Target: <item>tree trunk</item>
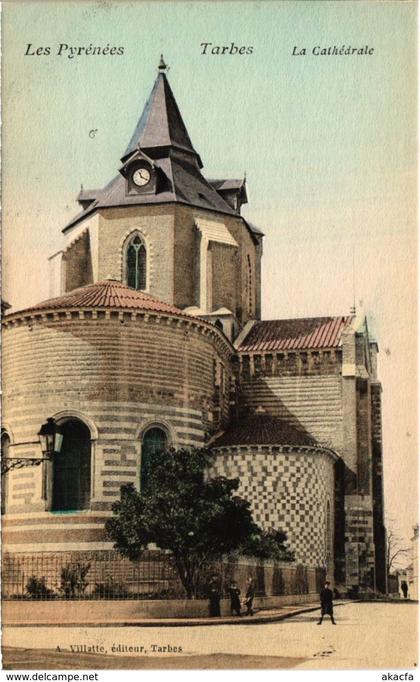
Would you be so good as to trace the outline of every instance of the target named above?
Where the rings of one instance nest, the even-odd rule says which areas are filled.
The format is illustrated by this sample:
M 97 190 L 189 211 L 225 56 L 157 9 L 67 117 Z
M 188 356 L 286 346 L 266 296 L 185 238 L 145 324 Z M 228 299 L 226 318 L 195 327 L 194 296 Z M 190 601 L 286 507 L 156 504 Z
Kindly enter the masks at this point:
M 188 600 L 195 598 L 195 593 L 193 581 L 191 579 L 190 568 L 188 565 L 188 561 L 180 557 L 174 556 L 175 562 L 181 582 L 185 590 Z

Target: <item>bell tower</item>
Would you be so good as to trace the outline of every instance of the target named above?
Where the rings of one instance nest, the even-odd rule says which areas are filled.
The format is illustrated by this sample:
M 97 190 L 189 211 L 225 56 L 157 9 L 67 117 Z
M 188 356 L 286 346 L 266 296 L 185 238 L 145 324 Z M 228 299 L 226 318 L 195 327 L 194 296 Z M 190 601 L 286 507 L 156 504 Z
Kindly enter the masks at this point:
M 154 297 L 218 324 L 233 339 L 248 320 L 260 318 L 260 265 L 263 234 L 241 215 L 241 207 L 247 200 L 245 179 L 208 179 L 202 174 L 203 164 L 192 143 L 167 77 L 167 66 L 161 56 L 156 80 L 113 179 L 101 190 L 80 190 L 78 201 L 82 209 L 63 229 L 65 247 L 51 259 L 52 273 L 52 296 L 111 277 Z

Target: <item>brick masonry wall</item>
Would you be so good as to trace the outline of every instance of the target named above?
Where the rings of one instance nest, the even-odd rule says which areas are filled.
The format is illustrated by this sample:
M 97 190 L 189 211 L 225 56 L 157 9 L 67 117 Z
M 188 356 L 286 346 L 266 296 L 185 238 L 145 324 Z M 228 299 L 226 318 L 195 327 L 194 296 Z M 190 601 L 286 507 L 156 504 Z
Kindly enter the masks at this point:
M 264 376 L 260 375 L 251 379 L 243 380 L 240 388 L 242 405 L 253 411 L 260 406 L 264 408 L 267 413 L 280 417 L 304 429 L 321 443 L 339 451 L 342 447 L 342 406 L 341 377 L 337 375 Z
M 336 515 L 335 546 L 343 566 L 336 566 L 336 574 L 349 585 L 373 586 L 373 569 L 376 550 L 376 566 L 377 586 L 380 590 L 384 585 L 383 573 L 384 553 L 382 518 L 382 464 L 380 420 L 380 395 L 376 389 L 371 393 L 371 381 L 357 378 L 355 336 L 347 334 L 344 351 L 346 364 L 342 377 L 342 360 L 341 351 L 270 353 L 239 354 L 240 403 L 252 411 L 261 406 L 269 414 L 278 416 L 299 428 L 303 428 L 319 442 L 333 448 L 343 459 L 342 483 L 335 504 Z M 372 498 L 372 481 L 376 495 Z M 360 497 L 357 492 L 364 493 L 364 497 Z M 375 551 L 374 538 L 377 546 Z
M 65 269 L 65 290 L 69 291 L 93 282 L 92 261 L 90 246 L 89 233 L 87 229 L 78 236 L 65 252 L 63 259 L 63 265 Z
M 345 499 L 345 513 L 346 517 L 345 538 L 346 582 L 347 587 L 357 586 L 361 589 L 374 586 L 374 580 L 375 550 L 374 545 L 372 499 L 370 496 L 356 495 L 348 495 Z
M 137 230 L 143 237 L 147 251 L 147 292 L 160 300 L 170 303 L 174 303 L 174 207 L 169 205 L 160 207 L 146 206 L 101 210 L 99 219 L 98 280 L 110 277 L 126 283 L 124 262 L 125 247 L 131 235 Z
M 91 430 L 92 474 L 91 510 L 109 510 L 112 502 L 118 497 L 120 485 L 125 482 L 139 483 L 141 433 L 150 425 L 161 425 L 168 433 L 170 442 L 175 446 L 203 444 L 207 431 L 214 428 L 214 362 L 223 367 L 226 386 L 230 381 L 230 347 L 218 331 L 204 323 L 154 315 L 75 311 L 6 324 L 3 336 L 3 365 L 4 381 L 3 420 L 11 438 L 10 456 L 41 457 L 37 434 L 42 423 L 52 415 L 58 420 L 72 417 L 81 418 Z M 48 503 L 43 497 L 43 468 L 50 464 L 13 471 L 8 474 L 7 512 L 12 514 L 44 511 Z M 83 533 L 77 532 L 77 541 L 92 541 L 99 538 L 94 528 L 86 528 Z M 222 419 L 228 412 L 228 392 L 226 388 L 220 395 Z
M 254 519 L 258 525 L 266 529 L 280 529 L 287 533 L 289 546 L 295 553 L 296 561 L 308 565 L 327 566 L 327 552 L 333 546 L 334 518 L 334 462 L 331 456 L 320 451 L 285 452 L 280 447 L 260 446 L 243 446 L 235 448 L 221 448 L 216 450 L 216 459 L 213 470 L 216 475 L 240 478 L 239 494 L 250 502 Z M 330 504 L 330 530 L 329 547 L 327 547 L 327 504 L 328 500 Z M 330 555 L 328 562 L 332 568 L 333 558 Z
M 372 437 L 372 484 L 375 554 L 375 558 L 376 578 L 377 588 L 382 591 L 386 591 L 386 533 L 384 525 L 383 475 L 382 436 L 382 419 L 381 396 L 382 388 L 380 382 L 372 382 L 371 387 Z
M 212 255 L 212 310 L 216 310 L 224 306 L 231 310 L 237 316 L 239 307 L 243 306 L 238 300 L 238 294 L 239 294 L 237 282 L 238 262 L 240 255 L 235 247 L 213 242 L 210 247 Z
M 211 301 L 213 310 L 225 306 L 232 310 L 242 324 L 255 315 L 255 303 L 259 298 L 260 281 L 257 270 L 258 260 L 255 243 L 241 218 L 219 214 L 190 207 L 177 205 L 175 209 L 176 221 L 175 225 L 174 284 L 175 290 L 174 303 L 181 307 L 188 305 L 198 305 L 197 294 L 199 290 L 197 278 L 199 270 L 198 263 L 199 255 L 198 240 L 199 236 L 194 222 L 198 218 L 223 222 L 240 247 L 228 247 L 218 243 L 211 242 L 209 259 L 212 265 L 209 280 L 212 285 Z M 250 256 L 253 275 L 253 296 L 254 306 L 251 317 L 248 312 L 248 298 L 245 285 L 248 271 L 247 255 Z
M 256 304 L 260 299 L 259 255 L 247 228 L 241 219 L 179 205 L 127 207 L 101 210 L 95 223 L 94 254 L 90 251 L 88 231 L 78 236 L 75 243 L 66 250 L 66 291 L 92 281 L 92 272 L 96 273 L 94 281 L 111 278 L 126 282 L 124 261 L 126 244 L 131 235 L 137 230 L 143 238 L 147 249 L 147 290 L 152 296 L 182 308 L 197 304 L 197 280 L 199 269 L 198 231 L 195 225 L 196 218 L 213 219 L 224 224 L 238 243 L 239 249 L 211 242 L 209 285 L 213 288 L 209 299 L 213 301 L 212 310 L 225 305 L 244 323 L 250 318 L 246 285 L 248 273 L 248 255 L 251 261 L 252 277 L 252 304 L 251 317 L 256 315 Z
M 357 379 L 357 441 L 358 463 L 358 492 L 362 494 L 371 494 L 372 479 L 371 474 L 372 463 L 371 440 L 372 436 L 371 431 L 371 403 L 370 386 L 368 381 Z

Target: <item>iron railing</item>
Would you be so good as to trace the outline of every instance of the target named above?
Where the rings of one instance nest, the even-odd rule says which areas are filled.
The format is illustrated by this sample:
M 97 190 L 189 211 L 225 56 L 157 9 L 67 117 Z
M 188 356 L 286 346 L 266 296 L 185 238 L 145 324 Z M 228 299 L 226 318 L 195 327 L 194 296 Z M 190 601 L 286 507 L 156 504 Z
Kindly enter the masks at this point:
M 159 550 L 146 550 L 138 561 L 132 562 L 112 550 L 86 552 L 39 553 L 29 555 L 4 553 L 2 559 L 2 598 L 8 600 L 12 599 L 45 600 L 70 599 L 178 599 L 185 598 L 185 592 L 178 575 L 172 554 Z M 236 580 L 240 586 L 244 586 L 248 577 L 252 577 L 255 583 L 256 595 L 265 596 L 302 594 L 319 591 L 325 575 L 324 569 L 320 568 L 258 560 L 246 557 L 234 557 L 207 565 L 203 573 L 198 596 L 206 596 L 206 586 L 211 575 L 217 575 L 222 593 L 231 580 Z

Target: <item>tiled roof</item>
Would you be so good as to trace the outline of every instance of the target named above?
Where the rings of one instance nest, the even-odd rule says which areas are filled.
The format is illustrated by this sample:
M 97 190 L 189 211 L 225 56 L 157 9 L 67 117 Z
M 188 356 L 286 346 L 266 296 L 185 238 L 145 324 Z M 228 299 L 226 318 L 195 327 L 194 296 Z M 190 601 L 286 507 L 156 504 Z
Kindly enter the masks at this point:
M 104 280 L 74 290 L 61 296 L 44 301 L 24 311 L 16 311 L 20 314 L 24 312 L 34 312 L 61 309 L 115 309 L 140 310 L 167 313 L 184 317 L 189 317 L 176 307 L 158 300 L 145 293 L 131 288 L 115 280 Z
M 340 347 L 342 330 L 352 322 L 353 316 L 337 317 L 301 318 L 280 320 L 258 321 L 252 326 L 249 332 L 239 345 L 238 352 L 244 352 L 281 351 L 303 349 L 331 348 Z
M 317 441 L 309 434 L 305 430 L 301 425 L 296 425 L 271 415 L 254 413 L 255 414 L 245 416 L 230 424 L 225 432 L 212 443 L 212 447 L 217 447 L 239 445 L 281 445 L 304 446 L 318 446 Z

